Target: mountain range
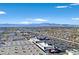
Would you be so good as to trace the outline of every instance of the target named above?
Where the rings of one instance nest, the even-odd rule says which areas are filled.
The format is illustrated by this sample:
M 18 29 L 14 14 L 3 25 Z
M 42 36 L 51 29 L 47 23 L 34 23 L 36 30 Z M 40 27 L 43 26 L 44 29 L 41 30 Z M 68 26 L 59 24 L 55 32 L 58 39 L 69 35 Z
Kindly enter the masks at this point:
M 40 27 L 44 26 L 53 27 L 79 27 L 79 25 L 75 25 L 65 24 L 60 24 L 48 23 L 42 23 L 38 24 L 0 24 L 0 27 Z

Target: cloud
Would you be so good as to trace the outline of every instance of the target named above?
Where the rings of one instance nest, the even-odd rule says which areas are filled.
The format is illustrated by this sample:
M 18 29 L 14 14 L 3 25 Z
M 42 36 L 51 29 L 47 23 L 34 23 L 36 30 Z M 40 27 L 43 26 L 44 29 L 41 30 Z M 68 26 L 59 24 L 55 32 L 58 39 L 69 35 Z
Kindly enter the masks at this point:
M 4 11 L 0 11 L 0 15 L 3 15 L 7 13 Z
M 79 18 L 72 18 L 72 20 L 77 20 L 78 22 Z
M 56 6 L 56 8 L 69 8 L 69 6 Z
M 47 22 L 47 20 L 45 19 L 39 18 L 35 18 L 37 19 L 27 19 L 24 21 L 20 22 L 20 24 L 37 24 Z
M 79 3 L 71 3 L 71 4 L 64 6 L 57 6 L 54 8 L 72 8 L 72 6 L 76 6 L 79 5 Z
M 79 5 L 79 3 L 73 3 L 69 5 L 74 6 Z
M 27 21 L 22 21 L 24 22 L 20 22 L 20 24 L 33 24 L 31 22 Z
M 46 22 L 48 20 L 39 18 L 38 19 L 34 19 L 34 21 L 39 22 Z

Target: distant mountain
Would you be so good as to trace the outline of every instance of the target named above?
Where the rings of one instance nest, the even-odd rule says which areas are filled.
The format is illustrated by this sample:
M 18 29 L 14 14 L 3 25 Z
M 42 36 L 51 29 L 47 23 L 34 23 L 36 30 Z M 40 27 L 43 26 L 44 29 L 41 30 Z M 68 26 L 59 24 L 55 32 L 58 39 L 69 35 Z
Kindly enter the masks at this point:
M 75 25 L 65 24 L 60 24 L 48 23 L 41 23 L 39 24 L 0 24 L 0 27 L 39 27 L 44 26 L 48 26 L 51 27 L 49 26 L 54 27 L 79 27 L 79 25 Z

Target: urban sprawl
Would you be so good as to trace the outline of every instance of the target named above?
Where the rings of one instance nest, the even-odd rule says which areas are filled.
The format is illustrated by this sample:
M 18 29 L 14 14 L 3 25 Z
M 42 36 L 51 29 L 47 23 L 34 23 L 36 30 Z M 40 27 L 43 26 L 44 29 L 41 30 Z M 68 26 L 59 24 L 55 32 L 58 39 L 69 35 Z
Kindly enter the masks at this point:
M 0 55 L 68 55 L 70 54 L 75 55 L 79 55 L 79 28 L 65 28 L 55 27 L 57 28 L 49 27 L 1 27 L 0 30 Z

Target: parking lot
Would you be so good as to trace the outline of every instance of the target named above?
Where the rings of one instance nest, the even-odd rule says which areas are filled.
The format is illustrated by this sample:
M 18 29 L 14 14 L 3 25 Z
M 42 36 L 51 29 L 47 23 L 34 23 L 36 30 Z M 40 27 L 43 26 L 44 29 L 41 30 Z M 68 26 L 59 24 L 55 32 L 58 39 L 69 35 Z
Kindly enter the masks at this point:
M 46 54 L 44 52 L 35 45 L 32 43 L 28 41 L 21 41 L 23 40 L 19 41 L 7 42 L 6 45 L 0 48 L 0 55 L 41 55 Z

